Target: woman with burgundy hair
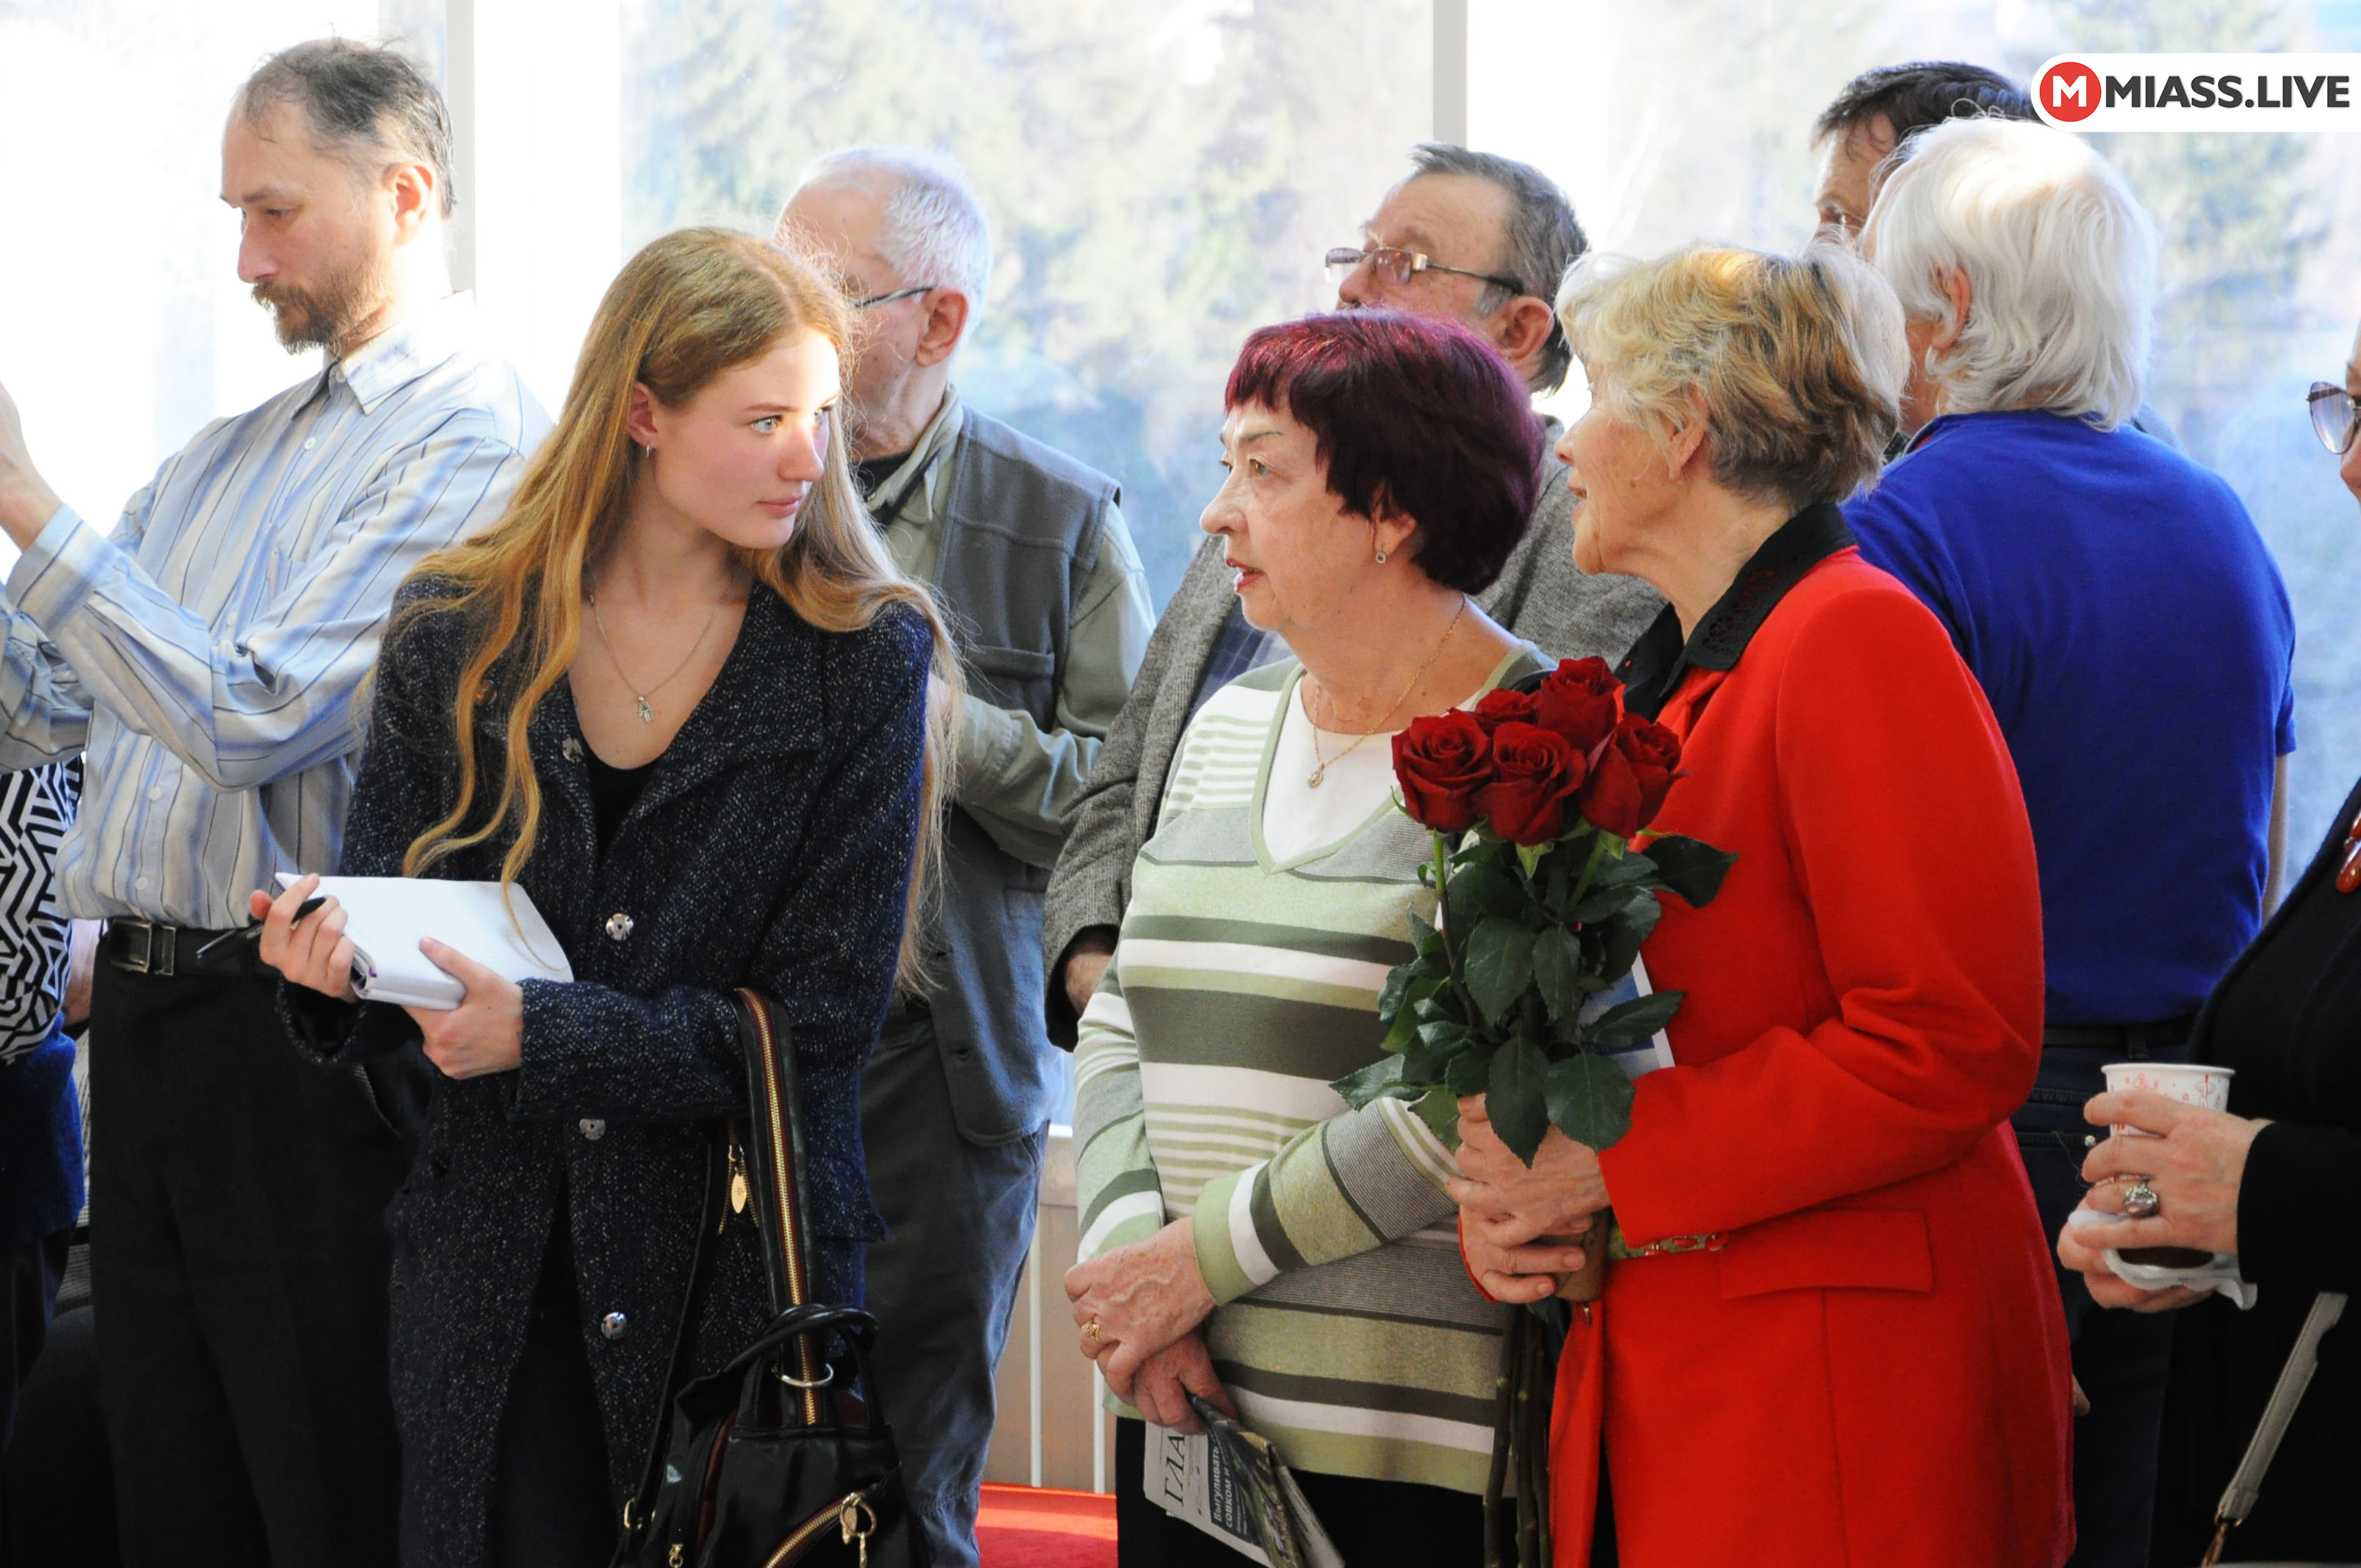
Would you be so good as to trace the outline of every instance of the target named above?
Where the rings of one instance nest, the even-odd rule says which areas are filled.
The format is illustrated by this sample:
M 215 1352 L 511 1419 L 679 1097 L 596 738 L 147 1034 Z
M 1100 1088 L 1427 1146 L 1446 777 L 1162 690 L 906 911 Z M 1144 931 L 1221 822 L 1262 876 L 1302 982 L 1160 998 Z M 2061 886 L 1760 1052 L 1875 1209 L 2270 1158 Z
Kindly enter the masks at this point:
M 1208 700 L 1183 737 L 1154 834 L 1135 862 L 1130 905 L 1111 964 L 1080 1025 L 1076 1134 L 1082 1261 L 1066 1277 L 1082 1341 L 1118 1400 L 1119 1560 L 1127 1566 L 1238 1561 L 1216 1540 L 1169 1517 L 1142 1490 L 1144 1418 L 1167 1428 L 1199 1431 L 1192 1394 L 1276 1442 L 1348 1563 L 1478 1563 L 1500 1336 L 1508 1311 L 1473 1288 L 1452 1245 L 1451 1156 L 1430 1128 L 1396 1100 L 1351 1112 L 1329 1083 L 1382 1056 L 1377 998 L 1390 966 L 1412 956 L 1412 917 L 1433 918 L 1434 895 L 1418 881 L 1428 836 L 1395 805 L 1389 736 L 1543 668 L 1543 658 L 1472 606 L 1519 543 L 1536 498 L 1543 437 L 1524 389 L 1488 346 L 1457 325 L 1373 311 L 1312 317 L 1252 335 L 1228 381 L 1223 482 L 1201 525 L 1224 539 L 1246 620 L 1283 639 L 1293 657 L 1240 678 Z

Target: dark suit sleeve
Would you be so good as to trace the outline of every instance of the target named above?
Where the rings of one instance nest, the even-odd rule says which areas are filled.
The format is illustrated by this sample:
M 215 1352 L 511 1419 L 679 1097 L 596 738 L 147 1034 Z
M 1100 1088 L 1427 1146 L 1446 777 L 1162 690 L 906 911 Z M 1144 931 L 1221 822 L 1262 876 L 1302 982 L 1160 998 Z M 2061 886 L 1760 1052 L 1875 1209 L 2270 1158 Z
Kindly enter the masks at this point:
M 2292 1292 L 2335 1291 L 2349 1294 L 2361 1290 L 2361 1222 L 2349 1204 L 2322 1201 L 2323 1195 L 2345 1192 L 2361 1170 L 2361 1135 L 2341 1127 L 2275 1122 L 2262 1129 L 2250 1146 L 2238 1193 L 2238 1253 L 2241 1276 L 2258 1286 Z
M 1071 1048 L 1078 1023 L 1065 992 L 1061 971 L 1067 950 L 1080 935 L 1093 927 L 1118 928 L 1127 904 L 1131 868 L 1140 848 L 1137 806 L 1139 787 L 1160 793 L 1163 778 L 1142 781 L 1140 774 L 1161 692 L 1170 682 L 1186 682 L 1191 691 L 1201 677 L 1212 634 L 1228 609 L 1231 589 L 1219 540 L 1211 540 L 1197 552 L 1151 637 L 1128 697 L 1105 738 L 1082 791 L 1067 816 L 1068 832 L 1046 893 L 1043 923 L 1047 1018 L 1052 1041 Z
M 930 631 L 916 613 L 894 609 L 867 633 L 829 649 L 824 671 L 829 691 L 827 753 L 839 761 L 818 789 L 783 895 L 769 916 L 747 979 L 776 1001 L 793 1031 L 798 1086 L 808 1101 L 825 1100 L 852 1084 L 874 1040 L 893 981 L 920 811 Z M 745 1103 L 745 1077 L 731 997 L 719 992 L 677 985 L 646 998 L 595 982 L 524 981 L 523 1053 L 511 1116 L 522 1120 L 597 1116 L 623 1121 L 700 1120 L 730 1113 Z M 682 867 L 679 874 L 723 880 L 727 867 Z

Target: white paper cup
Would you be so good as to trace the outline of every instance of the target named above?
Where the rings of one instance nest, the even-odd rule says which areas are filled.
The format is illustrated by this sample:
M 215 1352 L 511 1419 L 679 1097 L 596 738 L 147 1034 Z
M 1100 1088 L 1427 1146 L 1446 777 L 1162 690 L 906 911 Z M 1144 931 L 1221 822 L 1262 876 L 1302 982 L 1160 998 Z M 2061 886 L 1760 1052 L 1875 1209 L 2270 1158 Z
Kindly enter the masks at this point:
M 2122 1062 L 2103 1066 L 2107 1091 L 2142 1091 L 2158 1094 L 2176 1102 L 2218 1111 L 2225 1111 L 2234 1069 L 2207 1064 L 2151 1062 Z M 2126 1124 L 2116 1124 L 2110 1126 L 2114 1135 L 2124 1136 L 2152 1136 L 2157 1135 Z

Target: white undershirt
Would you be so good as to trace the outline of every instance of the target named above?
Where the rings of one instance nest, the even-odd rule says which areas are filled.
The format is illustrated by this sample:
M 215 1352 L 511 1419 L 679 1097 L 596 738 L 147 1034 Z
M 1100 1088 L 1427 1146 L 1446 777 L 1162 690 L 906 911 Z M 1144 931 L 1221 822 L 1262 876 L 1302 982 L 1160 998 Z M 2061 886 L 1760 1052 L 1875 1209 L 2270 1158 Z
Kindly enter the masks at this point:
M 1265 790 L 1262 828 L 1265 849 L 1274 861 L 1287 861 L 1345 840 L 1392 799 L 1396 790 L 1390 731 L 1360 735 L 1318 730 L 1318 754 L 1326 759 L 1326 772 L 1318 789 L 1306 782 L 1320 764 L 1314 750 L 1314 725 L 1304 705 L 1304 682 L 1299 677 L 1284 714 Z M 1488 681 L 1457 707 L 1470 706 L 1488 686 Z

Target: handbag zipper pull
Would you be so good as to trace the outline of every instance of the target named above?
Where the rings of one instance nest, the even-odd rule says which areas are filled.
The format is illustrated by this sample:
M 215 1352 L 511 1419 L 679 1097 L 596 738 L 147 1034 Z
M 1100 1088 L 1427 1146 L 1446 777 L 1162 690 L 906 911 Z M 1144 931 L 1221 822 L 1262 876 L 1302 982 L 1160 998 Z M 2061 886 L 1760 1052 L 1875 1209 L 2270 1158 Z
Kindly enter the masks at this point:
M 751 1200 L 751 1184 L 744 1150 L 741 1144 L 733 1140 L 728 1148 L 729 1176 L 729 1196 L 730 1213 L 743 1213 Z
M 866 1568 L 868 1538 L 875 1527 L 875 1519 L 857 1493 L 846 1497 L 840 1506 L 839 1519 L 842 1543 L 858 1542 L 858 1568 Z

